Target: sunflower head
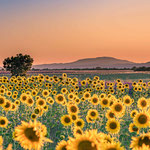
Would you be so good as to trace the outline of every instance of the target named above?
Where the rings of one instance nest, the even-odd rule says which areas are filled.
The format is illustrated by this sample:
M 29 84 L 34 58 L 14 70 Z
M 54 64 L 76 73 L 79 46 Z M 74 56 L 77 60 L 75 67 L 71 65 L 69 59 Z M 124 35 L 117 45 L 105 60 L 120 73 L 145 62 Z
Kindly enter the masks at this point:
M 137 137 L 132 137 L 132 139 L 131 143 L 130 148 L 135 149 L 147 150 L 150 149 L 150 134 L 148 133 L 143 133 L 143 134 Z
M 133 120 L 135 124 L 138 128 L 145 128 L 149 126 L 149 122 L 150 120 L 149 115 L 145 112 L 141 112 L 139 113 L 135 116 Z
M 117 120 L 113 119 L 109 120 L 108 119 L 106 126 L 106 130 L 111 133 L 116 134 L 120 131 L 120 124 Z

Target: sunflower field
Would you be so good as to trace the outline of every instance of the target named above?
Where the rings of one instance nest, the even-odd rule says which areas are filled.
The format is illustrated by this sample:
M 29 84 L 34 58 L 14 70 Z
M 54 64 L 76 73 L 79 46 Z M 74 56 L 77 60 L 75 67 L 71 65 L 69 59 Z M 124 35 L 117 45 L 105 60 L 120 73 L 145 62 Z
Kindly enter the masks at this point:
M 101 79 L 100 76 L 89 77 L 85 76 L 84 80 L 79 77 L 68 77 L 66 73 L 61 74 L 63 75 L 46 75 L 40 74 L 27 77 L 10 77 L 4 76 L 0 77 L 0 150 L 60 150 L 138 150 L 150 150 L 150 135 L 149 131 L 150 127 L 150 81 L 139 80 L 130 82 L 126 82 L 125 80 L 118 79 L 114 81 L 106 81 Z

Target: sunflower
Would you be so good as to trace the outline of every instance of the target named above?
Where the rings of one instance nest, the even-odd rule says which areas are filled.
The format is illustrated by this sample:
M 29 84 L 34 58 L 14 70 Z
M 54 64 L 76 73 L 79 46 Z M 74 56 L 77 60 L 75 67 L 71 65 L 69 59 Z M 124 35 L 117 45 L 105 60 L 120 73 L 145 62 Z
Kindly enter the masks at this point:
M 148 133 L 143 133 L 143 134 L 137 137 L 132 137 L 132 142 L 131 140 L 130 148 L 132 148 L 132 150 L 149 150 L 150 148 L 150 134 Z
M 92 119 L 88 116 L 86 116 L 86 121 L 89 123 L 95 123 L 96 120 L 94 119 Z
M 71 118 L 74 123 L 78 118 L 77 114 L 71 114 Z
M 6 101 L 6 102 L 4 106 L 3 107 L 5 111 L 7 111 L 11 110 L 12 105 L 11 107 L 12 104 L 11 101 L 7 100 Z
M 51 97 L 47 97 L 46 100 L 49 104 L 53 105 L 54 103 L 54 99 Z
M 31 115 L 31 119 L 35 120 L 37 117 L 35 113 L 32 113 Z
M 76 104 L 78 104 L 82 101 L 78 98 L 77 98 L 74 100 Z
M 150 118 L 147 112 L 141 112 L 137 114 L 136 115 L 133 120 L 135 124 L 138 128 L 147 128 L 148 127 L 150 122 L 149 123 L 150 119 Z
M 68 145 L 66 141 L 64 140 L 63 140 L 59 142 L 56 147 L 56 150 L 67 150 L 67 145 Z
M 3 143 L 3 139 L 1 135 L 0 137 L 0 147 L 1 147 Z
M 134 123 L 130 123 L 129 128 L 129 132 L 132 132 L 130 133 L 135 132 L 139 134 L 139 129 L 140 128 L 136 127 Z
M 79 134 L 80 135 L 84 134 L 83 133 L 82 129 L 79 127 L 74 127 L 73 132 L 74 137 L 75 137 Z
M 80 135 L 79 133 L 76 137 L 77 138 L 69 138 L 67 149 L 68 150 L 100 150 L 100 144 L 96 141 L 94 137 L 92 136 L 89 137 L 89 135 L 85 134 Z
M 112 143 L 114 140 L 114 138 L 110 138 L 112 137 L 108 134 L 104 134 L 103 137 L 104 143 Z
M 110 142 L 112 143 L 108 143 L 104 145 L 103 150 L 125 150 L 123 149 L 125 148 L 121 147 L 119 141 L 118 143 L 114 142 Z
M 78 107 L 76 106 L 78 105 L 73 104 L 69 104 L 71 105 L 68 105 L 67 109 L 68 107 L 68 113 L 71 114 L 77 114 L 79 111 Z
M 21 102 L 25 103 L 27 101 L 28 97 L 29 96 L 25 93 L 22 93 L 20 97 Z
M 95 94 L 94 94 L 91 99 L 91 103 L 94 105 L 98 105 L 99 103 L 99 99 L 97 95 Z
M 31 94 L 32 96 L 36 96 L 37 95 L 37 91 L 36 90 L 32 90 Z
M 72 120 L 70 115 L 65 115 L 61 117 L 61 122 L 64 126 L 68 126 L 72 124 Z
M 49 95 L 49 91 L 47 90 L 43 90 L 42 95 L 44 97 L 50 96 Z
M 4 106 L 6 103 L 6 98 L 4 96 L 0 96 L 0 106 Z
M 73 93 L 69 93 L 68 95 L 68 99 L 71 100 L 73 100 L 75 96 Z
M 120 131 L 120 122 L 114 119 L 110 119 L 112 120 L 108 120 L 106 124 L 106 130 L 111 133 L 116 134 Z
M 126 106 L 130 106 L 132 103 L 133 102 L 130 96 L 127 95 L 123 97 L 123 101 Z
M 59 94 L 55 96 L 55 101 L 59 104 L 61 104 L 65 102 L 66 100 L 64 96 L 65 95 Z
M 12 103 L 11 107 L 11 111 L 16 111 L 17 109 L 17 107 L 15 103 Z
M 66 88 L 62 88 L 61 91 L 62 94 L 66 94 L 67 93 L 67 89 Z
M 77 119 L 74 123 L 76 127 L 84 128 L 82 127 L 84 127 L 84 123 L 83 119 Z
M 7 95 L 9 98 L 12 94 L 12 92 L 10 91 L 9 92 L 8 90 Z
M 139 99 L 137 105 L 139 109 L 143 109 L 142 110 L 147 108 L 148 106 L 148 102 L 146 98 L 143 97 Z
M 46 105 L 46 101 L 43 99 L 41 98 L 37 100 L 36 103 L 37 106 L 44 107 Z
M 29 123 L 27 122 L 22 121 L 22 124 L 17 126 L 16 128 L 15 126 L 15 130 L 14 132 L 15 136 L 14 140 L 18 141 L 20 143 L 21 147 L 23 147 L 25 149 L 31 149 L 40 150 L 44 143 L 45 142 L 52 142 L 51 140 L 46 138 L 45 136 L 45 132 L 43 131 L 43 127 L 41 123 L 40 122 L 36 122 L 36 119 L 33 123 L 30 119 Z
M 91 98 L 91 94 L 89 92 L 85 92 L 83 95 L 83 97 L 87 100 Z
M 29 96 L 26 102 L 27 105 L 29 106 L 33 106 L 34 102 L 33 98 L 30 96 Z
M 34 110 L 34 112 L 36 115 L 40 114 L 40 110 L 41 111 L 40 107 L 36 107 Z
M 109 102 L 110 104 L 109 98 L 105 97 L 100 99 L 100 104 L 103 108 L 108 107 L 109 107 Z
M 20 101 L 19 100 L 15 100 L 15 104 L 18 105 L 20 105 Z
M 107 110 L 106 115 L 107 120 L 108 119 L 112 119 L 115 118 L 115 112 L 114 112 L 111 110 Z
M 93 129 L 91 130 L 87 130 L 84 132 L 88 137 L 92 137 L 90 136 L 94 137 L 97 142 L 102 145 L 103 142 L 104 144 L 104 140 L 103 136 L 104 138 L 104 133 L 100 132 L 98 134 L 97 129 Z
M 86 85 L 86 81 L 84 80 L 82 80 L 81 83 L 82 86 L 85 86 Z
M 87 114 L 89 118 L 93 119 L 97 119 L 98 115 L 98 111 L 94 109 L 90 109 L 88 112 L 88 114 Z
M 7 127 L 8 123 L 8 119 L 6 117 L 2 117 L 1 115 L 0 120 L 0 127 L 5 128 Z
M 115 112 L 116 116 L 120 117 L 124 115 L 125 109 L 124 105 L 120 102 L 115 102 L 111 107 L 113 112 Z
M 136 110 L 132 110 L 130 114 L 131 118 L 133 118 L 137 115 L 135 114 L 138 114 L 138 111 L 135 109 Z
M 45 112 L 48 111 L 48 105 L 45 105 L 43 108 L 43 109 Z

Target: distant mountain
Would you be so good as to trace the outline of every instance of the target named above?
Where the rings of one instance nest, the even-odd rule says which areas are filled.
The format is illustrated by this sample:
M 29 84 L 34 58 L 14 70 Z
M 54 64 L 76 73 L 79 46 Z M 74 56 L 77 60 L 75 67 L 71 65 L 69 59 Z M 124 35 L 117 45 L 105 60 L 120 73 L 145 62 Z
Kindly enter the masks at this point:
M 88 68 L 94 68 L 98 67 L 105 68 L 131 68 L 135 66 L 138 67 L 144 66 L 146 67 L 150 67 L 150 62 L 144 63 L 135 63 L 130 61 L 118 59 L 111 57 L 97 57 L 95 58 L 91 58 L 81 59 L 73 62 L 67 63 L 57 63 L 47 64 L 35 65 L 34 64 L 32 68 L 39 69 L 47 69 L 45 68 L 52 69 L 68 69 L 81 68 L 79 69 Z

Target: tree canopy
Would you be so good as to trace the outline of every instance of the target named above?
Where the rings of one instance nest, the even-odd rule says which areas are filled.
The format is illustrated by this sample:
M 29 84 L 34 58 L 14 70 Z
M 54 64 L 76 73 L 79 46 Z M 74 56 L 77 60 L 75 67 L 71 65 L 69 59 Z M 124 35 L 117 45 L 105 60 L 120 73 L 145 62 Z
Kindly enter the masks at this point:
M 10 71 L 13 77 L 14 76 L 25 76 L 28 70 L 30 70 L 32 66 L 33 60 L 34 62 L 33 58 L 30 57 L 30 55 L 24 55 L 20 53 L 21 54 L 17 54 L 14 58 L 14 56 L 6 58 L 7 59 L 4 59 L 3 63 L 3 67 L 7 70 L 5 71 Z

